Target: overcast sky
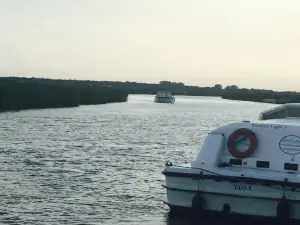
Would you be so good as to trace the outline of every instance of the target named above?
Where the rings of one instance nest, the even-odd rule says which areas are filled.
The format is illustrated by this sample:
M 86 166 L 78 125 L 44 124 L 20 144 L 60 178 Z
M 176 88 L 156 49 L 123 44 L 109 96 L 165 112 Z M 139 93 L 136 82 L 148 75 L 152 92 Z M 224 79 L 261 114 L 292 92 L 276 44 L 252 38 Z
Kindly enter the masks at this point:
M 300 90 L 300 1 L 294 0 L 148 0 L 0 0 L 0 76 L 49 77 L 47 78 L 135 81 L 142 82 L 158 82 L 162 80 L 180 81 L 190 85 L 209 86 L 219 83 L 223 85 L 234 84 L 239 86 L 280 90 Z

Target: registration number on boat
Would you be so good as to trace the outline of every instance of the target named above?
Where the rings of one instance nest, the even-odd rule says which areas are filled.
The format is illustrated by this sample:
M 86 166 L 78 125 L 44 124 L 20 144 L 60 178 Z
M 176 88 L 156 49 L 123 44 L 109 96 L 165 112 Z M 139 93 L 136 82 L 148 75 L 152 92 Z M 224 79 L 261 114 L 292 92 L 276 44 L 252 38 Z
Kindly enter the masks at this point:
M 253 188 L 249 185 L 235 184 L 234 187 L 235 190 L 246 191 L 251 191 L 252 189 Z

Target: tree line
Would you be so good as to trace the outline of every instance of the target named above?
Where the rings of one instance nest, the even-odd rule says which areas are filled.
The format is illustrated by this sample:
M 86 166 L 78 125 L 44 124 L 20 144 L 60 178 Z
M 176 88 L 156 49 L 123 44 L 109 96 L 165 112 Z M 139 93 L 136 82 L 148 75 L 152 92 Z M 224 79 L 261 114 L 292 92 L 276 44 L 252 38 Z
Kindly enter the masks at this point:
M 291 103 L 300 103 L 300 94 L 299 92 L 291 91 L 286 91 L 280 92 L 271 90 L 253 89 L 248 89 L 242 88 L 244 89 L 235 88 L 237 89 L 230 89 L 224 90 L 222 95 L 220 96 L 224 99 L 237 100 L 247 101 L 260 102 L 265 102 L 278 104 Z
M 127 101 L 128 94 L 156 94 L 157 91 L 163 90 L 167 90 L 172 92 L 176 95 L 205 96 L 218 96 L 225 99 L 264 102 L 282 103 L 293 102 L 300 102 L 300 93 L 296 92 L 276 92 L 271 90 L 239 88 L 237 85 L 229 85 L 223 88 L 219 83 L 211 87 L 203 87 L 186 85 L 181 82 L 161 81 L 157 84 L 141 83 L 134 82 L 106 81 L 74 80 L 61 80 L 37 78 L 8 77 L 0 78 L 0 111 L 40 108 L 75 107 L 75 106 L 93 104 L 102 104 L 114 102 L 122 102 Z
M 127 101 L 128 93 L 124 90 L 119 88 L 103 86 L 95 86 L 86 82 L 69 82 L 65 80 L 35 79 L 37 78 L 0 78 L 0 111 L 31 109 L 49 108 L 72 107 L 76 107 L 80 105 L 98 104 L 102 104 L 116 102 L 123 102 Z

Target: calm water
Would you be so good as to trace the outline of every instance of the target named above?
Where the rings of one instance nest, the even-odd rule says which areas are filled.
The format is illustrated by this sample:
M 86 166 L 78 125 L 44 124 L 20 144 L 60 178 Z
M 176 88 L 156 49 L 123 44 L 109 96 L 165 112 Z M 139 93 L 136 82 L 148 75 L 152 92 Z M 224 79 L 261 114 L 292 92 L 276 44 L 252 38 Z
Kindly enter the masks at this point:
M 0 130 L 1 137 L 0 144 L 0 195 L 1 199 L 0 210 L 0 223 L 5 224 L 138 224 L 178 225 L 190 224 L 188 218 L 178 217 L 174 220 L 168 216 L 168 208 L 161 202 L 165 197 L 165 191 L 160 185 L 164 178 L 161 173 L 166 160 L 182 162 L 186 159 L 192 159 L 196 150 L 201 144 L 207 132 L 222 124 L 236 120 L 251 119 L 256 119 L 260 111 L 271 107 L 274 105 L 247 102 L 229 101 L 211 97 L 191 97 L 177 96 L 176 104 L 153 104 L 153 96 L 139 95 L 131 95 L 127 103 L 111 104 L 62 109 L 31 110 L 14 113 L 10 112 L 0 114 L 1 125 Z M 218 224 L 213 220 L 208 220 L 204 224 Z

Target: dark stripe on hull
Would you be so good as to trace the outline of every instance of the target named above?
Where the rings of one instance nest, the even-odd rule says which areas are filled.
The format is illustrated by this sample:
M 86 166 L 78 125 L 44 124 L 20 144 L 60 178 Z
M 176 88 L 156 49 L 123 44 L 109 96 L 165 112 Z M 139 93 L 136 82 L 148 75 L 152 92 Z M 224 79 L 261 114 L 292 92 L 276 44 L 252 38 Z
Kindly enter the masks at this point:
M 201 180 L 206 180 L 204 179 L 219 181 L 226 181 L 234 183 L 243 182 L 251 184 L 255 184 L 260 183 L 267 186 L 274 185 L 279 185 L 287 187 L 300 188 L 300 183 L 289 182 L 287 181 L 282 181 L 270 180 L 258 178 L 244 177 L 224 176 L 211 175 L 195 174 L 183 173 L 175 172 L 163 171 L 162 174 L 166 176 L 174 177 L 193 178 L 196 180 L 200 179 Z
M 278 201 L 282 198 L 272 198 L 268 197 L 254 196 L 246 196 L 234 194 L 228 193 L 222 193 L 212 192 L 204 191 L 200 191 L 200 192 L 204 194 L 208 194 L 224 196 L 228 196 L 242 198 L 253 198 L 253 200 L 257 200 L 261 199 L 268 200 L 276 200 Z M 198 191 L 194 190 L 190 190 L 177 188 L 167 187 L 166 185 L 162 185 L 162 187 L 163 187 L 170 190 L 178 191 L 182 192 L 197 193 Z M 292 201 L 299 202 L 299 200 L 289 199 L 288 200 L 288 201 Z

